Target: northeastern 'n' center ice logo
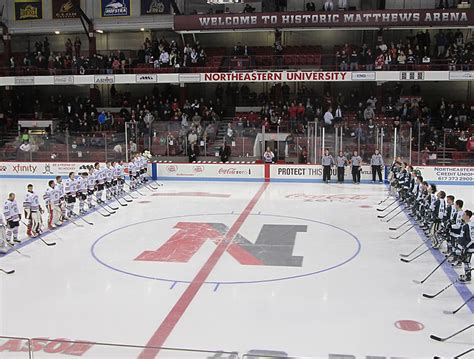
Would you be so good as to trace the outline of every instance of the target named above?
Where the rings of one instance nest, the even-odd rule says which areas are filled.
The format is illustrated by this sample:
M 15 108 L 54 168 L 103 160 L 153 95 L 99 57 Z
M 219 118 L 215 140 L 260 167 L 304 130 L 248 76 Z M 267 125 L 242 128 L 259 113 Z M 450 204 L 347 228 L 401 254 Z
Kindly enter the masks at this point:
M 263 225 L 255 243 L 251 242 L 238 233 L 225 250 L 242 265 L 279 266 L 301 267 L 303 262 L 303 256 L 293 256 L 293 252 L 297 233 L 307 231 L 307 225 Z M 175 227 L 179 231 L 155 251 L 145 251 L 134 260 L 141 261 L 170 262 L 187 263 L 208 239 L 217 245 L 224 239 L 229 229 L 224 223 L 212 223 L 178 222 Z
M 200 270 L 214 255 L 222 250 L 216 266 L 204 282 L 208 284 L 237 284 L 270 282 L 293 279 L 320 274 L 340 267 L 352 261 L 360 252 L 360 243 L 354 235 L 340 227 L 314 219 L 272 214 L 250 214 L 236 233 L 235 227 L 241 213 L 214 213 L 212 214 L 192 214 L 151 219 L 124 225 L 97 238 L 91 249 L 92 257 L 108 269 L 136 278 L 169 282 L 173 288 L 176 283 L 191 283 Z

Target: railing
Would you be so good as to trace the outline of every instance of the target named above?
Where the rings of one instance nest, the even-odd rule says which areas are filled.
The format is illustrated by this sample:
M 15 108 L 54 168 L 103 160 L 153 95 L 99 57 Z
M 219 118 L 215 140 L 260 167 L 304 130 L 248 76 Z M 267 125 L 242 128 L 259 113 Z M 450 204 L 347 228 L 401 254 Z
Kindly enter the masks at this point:
M 179 67 L 164 65 L 157 67 L 148 63 L 139 63 L 133 66 L 127 65 L 122 69 L 102 68 L 86 69 L 82 72 L 77 68 L 72 67 L 67 69 L 55 68 L 45 68 L 33 66 L 0 67 L 0 76 L 38 76 L 71 75 L 118 74 L 171 73 L 203 73 L 260 70 L 283 70 L 287 69 L 298 70 L 308 69 L 322 71 L 442 71 L 469 71 L 474 67 L 470 64 L 449 64 L 447 59 L 432 59 L 431 63 L 399 64 L 385 64 L 379 68 L 372 64 L 336 64 L 335 54 L 323 55 L 319 53 L 292 53 L 283 55 L 268 54 L 244 56 L 209 56 L 205 62 Z
M 275 154 L 276 160 L 294 163 L 319 163 L 324 149 L 329 149 L 332 154 L 338 154 L 341 150 L 348 158 L 356 150 L 367 163 L 375 149 L 379 149 L 387 164 L 397 155 L 413 165 L 474 165 L 474 140 L 470 138 L 474 129 L 464 132 L 454 132 L 450 130 L 433 130 L 425 124 L 418 122 L 397 124 L 394 119 L 378 118 L 372 122 L 355 120 L 351 118 L 337 119 L 331 124 L 325 124 L 321 121 L 309 121 L 304 117 L 292 119 L 285 117 L 274 123 L 253 114 L 252 121 L 247 121 L 241 113 L 235 119 L 211 122 L 203 120 L 200 126 L 193 126 L 190 119 L 188 124 L 183 124 L 179 121 L 155 121 L 148 127 L 129 122 L 95 131 L 73 132 L 58 127 L 53 134 L 35 129 L 25 131 L 15 140 L 0 147 L 0 161 L 53 162 L 87 162 L 128 161 L 133 153 L 150 150 L 157 160 L 197 161 L 201 160 L 212 161 L 230 160 L 239 161 L 255 161 L 261 159 L 266 148 L 270 147 Z M 223 157 L 222 146 L 225 141 L 227 146 Z M 437 138 L 437 143 L 430 139 Z

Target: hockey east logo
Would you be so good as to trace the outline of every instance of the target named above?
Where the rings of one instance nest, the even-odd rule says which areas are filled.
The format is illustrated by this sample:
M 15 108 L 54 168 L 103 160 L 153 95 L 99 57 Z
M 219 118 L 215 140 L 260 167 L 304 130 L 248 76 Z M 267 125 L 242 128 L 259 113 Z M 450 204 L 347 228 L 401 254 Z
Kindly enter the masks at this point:
M 262 227 L 255 243 L 253 243 L 238 233 L 225 250 L 241 265 L 256 266 L 303 267 L 303 256 L 294 256 L 293 253 L 298 233 L 307 233 L 307 225 L 282 225 L 266 224 Z M 225 224 L 221 223 L 178 222 L 173 228 L 179 230 L 157 249 L 145 251 L 136 257 L 134 261 L 188 263 L 191 259 L 207 241 L 211 241 L 217 246 L 225 239 L 229 229 Z

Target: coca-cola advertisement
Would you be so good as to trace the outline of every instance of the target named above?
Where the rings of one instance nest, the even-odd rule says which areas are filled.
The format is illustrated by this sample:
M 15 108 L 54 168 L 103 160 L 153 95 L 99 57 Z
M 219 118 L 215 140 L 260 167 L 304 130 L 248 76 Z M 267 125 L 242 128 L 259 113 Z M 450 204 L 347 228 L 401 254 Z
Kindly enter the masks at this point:
M 204 180 L 228 180 L 249 181 L 263 181 L 264 177 L 264 166 L 255 164 L 183 164 L 158 164 L 157 166 L 158 178 L 166 179 L 167 178 L 174 178 Z

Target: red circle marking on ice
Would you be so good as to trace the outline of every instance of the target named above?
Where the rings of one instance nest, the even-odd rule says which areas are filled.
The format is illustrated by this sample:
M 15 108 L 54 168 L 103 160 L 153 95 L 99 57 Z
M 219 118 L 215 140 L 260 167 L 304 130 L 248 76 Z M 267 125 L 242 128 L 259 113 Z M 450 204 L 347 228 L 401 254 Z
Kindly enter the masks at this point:
M 370 205 L 361 205 L 358 207 L 363 208 L 372 208 L 372 206 Z
M 416 321 L 410 320 L 401 320 L 396 322 L 395 323 L 395 327 L 401 330 L 408 331 L 419 331 L 423 330 L 425 326 L 421 323 Z

